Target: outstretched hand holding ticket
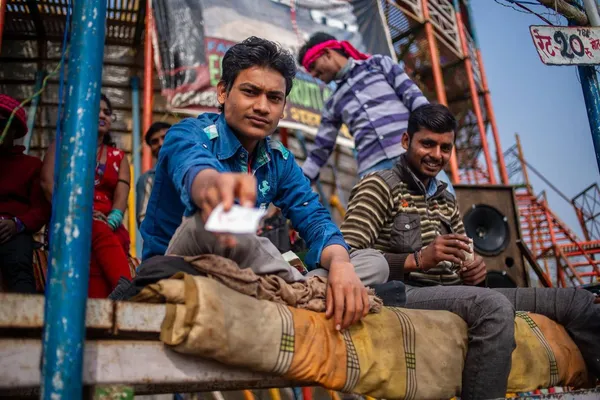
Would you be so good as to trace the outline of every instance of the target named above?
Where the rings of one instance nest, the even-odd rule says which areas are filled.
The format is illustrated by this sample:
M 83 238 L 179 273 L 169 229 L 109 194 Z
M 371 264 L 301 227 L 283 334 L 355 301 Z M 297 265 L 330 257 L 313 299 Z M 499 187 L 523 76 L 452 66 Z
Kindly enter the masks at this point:
M 248 174 L 236 173 L 221 173 L 212 169 L 206 169 L 197 174 L 193 182 L 191 195 L 194 202 L 199 209 L 204 223 L 208 221 L 209 217 L 215 208 L 222 203 L 223 211 L 227 212 L 231 210 L 235 200 L 237 198 L 242 206 L 253 207 L 256 201 L 256 180 L 254 176 Z M 234 236 L 227 234 L 219 235 L 222 246 L 234 247 L 236 243 Z

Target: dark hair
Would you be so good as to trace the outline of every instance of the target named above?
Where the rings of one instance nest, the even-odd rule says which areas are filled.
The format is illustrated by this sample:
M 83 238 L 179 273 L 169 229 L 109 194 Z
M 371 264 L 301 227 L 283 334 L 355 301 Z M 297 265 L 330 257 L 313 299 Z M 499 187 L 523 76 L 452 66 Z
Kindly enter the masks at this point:
M 333 36 L 324 32 L 317 32 L 312 35 L 304 45 L 300 48 L 298 56 L 298 62 L 301 66 L 304 57 L 307 51 L 311 48 L 321 43 L 331 40 L 338 40 Z M 349 55 L 344 52 L 343 50 L 339 49 L 334 50 L 345 57 L 349 58 Z
M 152 144 L 150 142 L 151 138 L 155 133 L 165 129 L 169 129 L 172 125 L 168 123 L 159 121 L 160 122 L 154 122 L 149 128 L 145 134 L 145 141 L 148 145 Z
M 112 115 L 113 107 L 112 109 L 112 104 L 108 97 L 105 94 L 101 93 L 101 101 L 105 101 Z
M 103 144 L 109 146 L 116 147 L 116 143 L 113 140 L 111 135 L 108 132 L 104 135 L 103 140 Z M 112 105 L 109 99 L 105 94 L 101 93 L 101 101 L 107 102 L 106 103 L 112 115 L 113 110 Z
M 441 133 L 452 132 L 456 133 L 457 126 L 457 122 L 451 111 L 445 106 L 441 104 L 426 104 L 411 112 L 409 118 L 407 131 L 411 139 L 417 131 L 423 128 L 435 133 Z
M 286 97 L 292 89 L 293 83 L 293 79 L 296 73 L 296 66 L 293 57 L 291 53 L 272 41 L 252 36 L 239 43 L 232 46 L 225 54 L 222 61 L 222 69 L 221 82 L 225 84 L 227 92 L 230 91 L 235 80 L 241 71 L 255 66 L 272 68 L 285 77 L 286 85 Z M 223 110 L 222 104 L 218 109 Z

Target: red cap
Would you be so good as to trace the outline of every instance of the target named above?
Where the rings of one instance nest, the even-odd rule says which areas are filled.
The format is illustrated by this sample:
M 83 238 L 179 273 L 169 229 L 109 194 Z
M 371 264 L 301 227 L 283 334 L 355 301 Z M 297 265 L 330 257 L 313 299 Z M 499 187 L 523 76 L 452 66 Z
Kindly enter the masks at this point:
M 15 114 L 11 123 L 16 127 L 16 132 L 15 139 L 21 138 L 26 135 L 28 131 L 27 122 L 27 116 L 25 110 L 21 107 Z M 15 108 L 16 108 L 20 105 L 19 101 L 8 95 L 0 94 L 0 113 L 4 114 L 8 118 Z

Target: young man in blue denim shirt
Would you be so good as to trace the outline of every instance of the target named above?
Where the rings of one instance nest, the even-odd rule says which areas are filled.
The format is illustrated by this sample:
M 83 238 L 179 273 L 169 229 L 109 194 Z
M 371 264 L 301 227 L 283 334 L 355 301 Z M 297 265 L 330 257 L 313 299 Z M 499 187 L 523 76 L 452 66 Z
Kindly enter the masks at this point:
M 222 76 L 217 88 L 217 95 L 222 114 L 204 114 L 195 119 L 186 119 L 170 129 L 160 153 L 156 171 L 156 179 L 141 230 L 144 241 L 143 258 L 166 254 L 183 255 L 218 254 L 236 261 L 241 268 L 251 268 L 258 273 L 277 273 L 288 281 L 303 280 L 303 276 L 289 266 L 268 239 L 252 235 L 213 235 L 204 229 L 204 224 L 214 208 L 221 203 L 228 211 L 236 200 L 244 206 L 266 207 L 271 203 L 280 208 L 286 218 L 290 219 L 309 247 L 305 261 L 313 275 L 328 275 L 327 315 L 334 318 L 336 329 L 343 329 L 356 322 L 369 311 L 366 286 L 386 282 L 389 267 L 380 252 L 370 249 L 354 252 L 351 256 L 341 233 L 319 201 L 290 152 L 284 146 L 268 137 L 274 132 L 282 115 L 296 69 L 292 55 L 270 41 L 251 37 L 229 49 L 222 60 Z

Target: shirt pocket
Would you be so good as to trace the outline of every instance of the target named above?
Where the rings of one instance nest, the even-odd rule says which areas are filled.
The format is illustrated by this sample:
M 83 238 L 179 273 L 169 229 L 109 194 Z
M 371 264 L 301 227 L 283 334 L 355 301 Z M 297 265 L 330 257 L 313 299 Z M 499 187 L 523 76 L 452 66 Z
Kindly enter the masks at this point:
M 412 253 L 420 249 L 422 245 L 420 218 L 419 214 L 415 213 L 405 214 L 407 213 L 401 213 L 396 216 L 393 223 L 390 240 L 390 247 L 394 253 Z
M 450 219 L 444 218 L 446 217 L 441 216 L 440 219 L 440 229 L 439 231 L 440 235 L 446 235 L 454 233 Z

